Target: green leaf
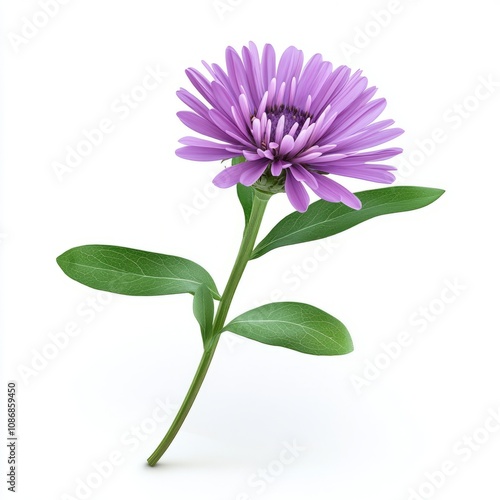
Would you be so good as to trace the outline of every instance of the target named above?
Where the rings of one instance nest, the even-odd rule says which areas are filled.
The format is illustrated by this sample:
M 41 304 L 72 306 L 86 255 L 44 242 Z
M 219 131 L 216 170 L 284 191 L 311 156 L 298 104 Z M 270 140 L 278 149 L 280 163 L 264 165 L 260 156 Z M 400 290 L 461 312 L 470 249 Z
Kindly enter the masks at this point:
M 193 306 L 193 313 L 200 326 L 203 342 L 205 346 L 210 339 L 211 339 L 213 327 L 214 305 L 212 294 L 205 284 L 200 284 L 194 295 Z
M 440 189 L 408 186 L 398 186 L 355 193 L 363 204 L 360 210 L 352 209 L 341 203 L 333 203 L 321 200 L 310 205 L 307 211 L 303 213 L 295 212 L 282 219 L 256 247 L 251 258 L 255 259 L 274 249 L 284 246 L 316 240 L 337 234 L 365 221 L 378 216 L 393 213 L 415 210 L 426 206 L 437 200 L 445 191 Z
M 239 183 L 237 185 L 237 192 L 239 200 L 242 206 L 244 212 L 245 222 L 245 227 L 248 223 L 253 203 L 254 192 L 253 188 L 245 186 Z
M 250 216 L 253 203 L 254 192 L 253 188 L 245 186 L 239 183 L 237 185 L 237 194 L 240 202 L 242 206 L 244 212 L 245 222 L 245 228 L 247 224 Z M 241 156 L 232 159 L 232 164 L 233 166 L 246 161 L 245 157 Z
M 247 338 L 271 345 L 284 347 L 305 353 L 317 355 L 339 355 L 348 353 L 353 350 L 352 340 L 345 326 L 338 320 L 322 310 L 307 304 L 292 302 L 281 302 L 268 304 L 249 311 L 236 318 L 226 325 L 223 331 L 229 331 Z
M 57 261 L 62 270 L 71 278 L 92 288 L 126 295 L 143 296 L 165 295 L 183 293 L 195 293 L 200 284 L 205 284 L 210 290 L 215 299 L 220 299 L 215 283 L 207 271 L 197 264 L 184 258 L 122 247 L 106 245 L 87 245 L 70 249 L 58 257 Z

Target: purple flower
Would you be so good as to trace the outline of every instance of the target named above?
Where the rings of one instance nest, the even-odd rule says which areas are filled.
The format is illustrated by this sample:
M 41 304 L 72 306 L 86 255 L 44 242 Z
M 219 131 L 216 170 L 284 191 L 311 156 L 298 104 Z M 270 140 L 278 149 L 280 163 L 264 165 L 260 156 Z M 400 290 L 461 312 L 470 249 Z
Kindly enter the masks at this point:
M 255 44 L 251 42 L 248 47 L 243 47 L 241 58 L 232 46 L 226 49 L 226 72 L 217 64 L 203 63 L 212 78 L 211 82 L 193 67 L 186 71 L 188 78 L 210 106 L 209 107 L 183 88 L 176 95 L 194 111 L 182 111 L 178 113 L 180 120 L 191 129 L 210 138 L 183 137 L 179 142 L 185 146 L 175 152 L 184 159 L 207 161 L 244 157 L 244 162 L 226 168 L 214 178 L 214 185 L 223 188 L 231 187 L 239 182 L 245 185 L 269 185 L 270 180 L 283 189 L 296 210 L 303 212 L 307 210 L 309 198 L 305 185 L 322 199 L 332 202 L 341 202 L 355 209 L 362 208 L 359 199 L 350 191 L 326 175 L 346 176 L 382 183 L 394 182 L 393 166 L 380 163 L 402 152 L 401 148 L 372 149 L 398 136 L 404 131 L 398 128 L 390 128 L 394 120 L 375 121 L 387 105 L 384 98 L 372 99 L 376 91 L 375 87 L 367 88 L 367 79 L 358 71 L 352 74 L 348 67 L 343 66 L 333 69 L 332 64 L 323 60 L 321 54 L 316 54 L 303 66 L 303 52 L 290 46 L 277 63 L 274 49 L 270 44 L 265 45 L 261 58 Z

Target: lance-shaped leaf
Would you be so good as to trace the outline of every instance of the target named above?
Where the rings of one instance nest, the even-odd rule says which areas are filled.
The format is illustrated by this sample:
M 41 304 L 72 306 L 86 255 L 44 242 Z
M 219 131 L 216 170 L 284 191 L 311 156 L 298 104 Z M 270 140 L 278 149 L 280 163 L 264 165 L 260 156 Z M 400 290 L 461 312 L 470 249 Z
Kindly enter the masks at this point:
M 414 210 L 427 206 L 436 200 L 445 192 L 441 189 L 407 186 L 398 186 L 355 193 L 362 203 L 362 209 L 354 210 L 340 203 L 333 203 L 321 200 L 310 205 L 305 213 L 294 212 L 280 221 L 256 247 L 252 255 L 252 259 L 259 257 L 274 249 L 284 246 L 316 240 L 337 234 L 365 221 L 381 215 Z
M 237 192 L 238 198 L 243 209 L 245 220 L 245 228 L 247 224 L 250 217 L 251 212 L 253 203 L 254 192 L 253 188 L 246 186 L 242 184 L 238 183 L 237 186 Z M 232 166 L 236 165 L 245 161 L 246 161 L 245 156 L 241 156 L 232 159 Z
M 245 226 L 247 225 L 249 220 L 252 208 L 253 202 L 254 192 L 253 188 L 245 186 L 239 183 L 237 185 L 237 192 L 239 200 L 242 206 L 244 212 L 245 222 Z
M 185 258 L 110 245 L 87 245 L 70 249 L 58 257 L 57 261 L 62 270 L 71 278 L 92 288 L 127 295 L 142 296 L 165 295 L 183 293 L 195 293 L 200 284 L 205 284 L 216 299 L 220 299 L 215 283 L 207 271 L 197 264 Z
M 214 307 L 213 298 L 211 292 L 205 284 L 200 284 L 194 295 L 193 306 L 193 313 L 200 326 L 204 346 L 206 346 L 212 336 L 213 327 Z
M 345 326 L 338 320 L 329 314 L 313 306 L 301 303 L 291 302 L 281 302 L 268 304 L 249 311 L 237 317 L 224 327 L 224 331 L 229 331 L 247 338 L 271 345 L 284 347 L 305 353 L 317 355 L 339 355 L 348 353 L 353 350 L 352 340 Z

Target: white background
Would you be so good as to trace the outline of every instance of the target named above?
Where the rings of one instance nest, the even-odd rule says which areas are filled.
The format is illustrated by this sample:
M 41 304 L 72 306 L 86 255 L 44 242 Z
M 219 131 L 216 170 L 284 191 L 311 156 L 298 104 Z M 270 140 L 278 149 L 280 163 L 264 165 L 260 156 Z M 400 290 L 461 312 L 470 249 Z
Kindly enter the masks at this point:
M 498 3 L 492 1 L 320 1 L 198 0 L 189 2 L 94 0 L 65 2 L 41 28 L 25 28 L 30 19 L 44 24 L 39 1 L 2 1 L 2 191 L 1 195 L 2 311 L 2 395 L 10 378 L 19 381 L 18 498 L 46 500 L 85 497 L 80 481 L 92 483 L 87 498 L 246 500 L 250 499 L 387 500 L 499 498 L 500 433 L 488 414 L 499 411 L 498 268 L 498 117 L 500 112 Z M 183 69 L 201 66 L 200 59 L 222 64 L 226 45 L 239 48 L 250 40 L 273 43 L 279 52 L 292 44 L 304 50 L 307 58 L 320 51 L 331 62 L 359 67 L 389 103 L 384 118 L 392 117 L 407 133 L 393 143 L 406 149 L 394 164 L 402 169 L 397 183 L 441 187 L 448 191 L 437 203 L 422 210 L 372 220 L 330 240 L 327 252 L 316 242 L 277 250 L 250 264 L 229 316 L 274 299 L 304 301 L 325 309 L 342 320 L 352 333 L 356 350 L 348 356 L 318 358 L 229 336 L 222 340 L 201 393 L 176 440 L 155 469 L 144 463 L 167 429 L 173 414 L 157 424 L 153 418 L 166 416 L 157 402 L 181 403 L 202 352 L 189 295 L 149 298 L 106 296 L 68 279 L 56 265 L 55 257 L 70 247 L 90 243 L 116 244 L 188 257 L 206 267 L 222 289 L 239 244 L 243 221 L 234 190 L 216 192 L 209 184 L 220 164 L 183 161 L 174 155 L 178 138 L 190 134 L 174 114 L 183 107 L 174 94 L 179 87 L 191 88 Z M 105 118 L 114 127 L 78 166 L 58 179 L 53 167 Z M 292 209 L 283 195 L 271 200 L 261 236 Z M 137 89 L 150 67 L 165 73 L 157 87 L 144 93 Z M 53 338 L 70 324 L 80 328 L 63 349 L 54 351 Z M 110 455 L 123 458 L 106 479 L 97 475 L 93 463 L 107 461 Z M 383 348 L 404 333 L 412 340 L 389 360 Z M 440 488 L 424 483 L 445 461 L 452 462 L 453 475 L 434 474 Z M 142 101 L 124 109 L 120 99 L 133 91 Z M 282 451 L 293 442 L 301 449 L 293 459 Z M 353 190 L 379 186 L 346 180 Z M 2 405 L 1 440 L 6 441 L 5 409 Z M 129 436 L 140 429 L 140 446 Z M 482 81 L 496 81 L 488 92 Z M 435 133 L 441 144 L 430 143 Z M 6 460 L 2 454 L 2 479 Z

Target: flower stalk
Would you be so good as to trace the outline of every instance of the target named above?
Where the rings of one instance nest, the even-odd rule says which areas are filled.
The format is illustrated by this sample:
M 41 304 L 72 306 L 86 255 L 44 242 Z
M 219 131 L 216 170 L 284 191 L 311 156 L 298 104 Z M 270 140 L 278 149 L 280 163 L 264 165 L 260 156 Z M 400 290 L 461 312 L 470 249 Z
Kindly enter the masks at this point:
M 233 268 L 221 298 L 213 324 L 213 335 L 207 344 L 190 387 L 176 416 L 167 433 L 156 449 L 147 460 L 150 466 L 154 466 L 159 460 L 171 444 L 180 429 L 192 406 L 202 385 L 211 363 L 235 293 L 244 271 L 252 253 L 268 201 L 272 195 L 258 190 L 254 190 L 252 209 Z

